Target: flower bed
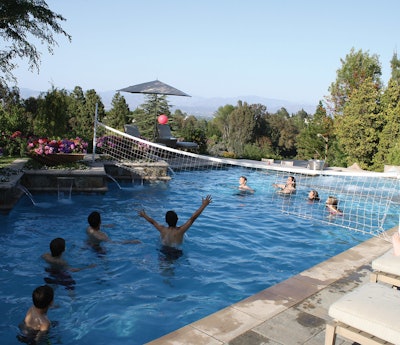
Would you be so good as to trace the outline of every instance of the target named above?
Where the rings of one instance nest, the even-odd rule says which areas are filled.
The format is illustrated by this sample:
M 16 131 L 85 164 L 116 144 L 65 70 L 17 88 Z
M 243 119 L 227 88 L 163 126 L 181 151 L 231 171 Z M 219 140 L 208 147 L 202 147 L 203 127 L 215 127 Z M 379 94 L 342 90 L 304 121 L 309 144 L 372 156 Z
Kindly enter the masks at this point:
M 83 159 L 87 148 L 88 144 L 80 138 L 78 137 L 74 139 L 62 139 L 60 140 L 44 138 L 33 138 L 29 139 L 27 149 L 27 155 L 41 163 L 47 165 L 55 165 L 75 162 Z

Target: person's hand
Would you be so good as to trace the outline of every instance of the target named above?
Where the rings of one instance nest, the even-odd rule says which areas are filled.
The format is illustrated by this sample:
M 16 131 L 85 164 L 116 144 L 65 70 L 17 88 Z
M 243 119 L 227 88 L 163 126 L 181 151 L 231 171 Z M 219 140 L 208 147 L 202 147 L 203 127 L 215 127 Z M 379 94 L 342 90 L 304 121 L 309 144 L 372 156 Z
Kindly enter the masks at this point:
M 145 210 L 143 209 L 139 211 L 138 214 L 139 216 L 144 217 L 145 217 Z
M 212 202 L 212 198 L 211 195 L 208 195 L 204 198 L 202 198 L 202 202 L 204 205 L 208 205 Z

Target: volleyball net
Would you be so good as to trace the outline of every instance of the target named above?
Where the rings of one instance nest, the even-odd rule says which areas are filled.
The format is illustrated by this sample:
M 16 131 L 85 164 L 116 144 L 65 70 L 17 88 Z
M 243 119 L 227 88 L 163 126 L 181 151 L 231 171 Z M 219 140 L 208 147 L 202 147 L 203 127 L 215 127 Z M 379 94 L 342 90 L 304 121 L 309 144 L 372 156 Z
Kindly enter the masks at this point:
M 182 172 L 197 170 L 214 170 L 239 169 L 236 173 L 251 177 L 251 187 L 255 189 L 257 196 L 262 195 L 265 200 L 273 201 L 274 210 L 286 215 L 308 219 L 314 223 L 322 222 L 390 240 L 385 231 L 399 224 L 399 217 L 400 200 L 399 191 L 399 172 L 377 173 L 346 169 L 332 169 L 314 170 L 307 166 L 307 161 L 303 164 L 293 164 L 293 161 L 277 162 L 273 160 L 257 161 L 224 158 L 208 156 L 182 150 L 151 142 L 143 138 L 130 135 L 107 126 L 97 121 L 94 143 L 96 152 L 109 156 L 119 167 L 131 171 L 133 175 L 146 179 L 151 179 L 152 169 L 142 167 L 162 166 L 166 177 L 173 178 Z M 296 193 L 279 194 L 273 184 L 285 184 L 288 176 L 293 176 L 296 181 Z M 342 211 L 335 214 L 328 211 L 325 204 L 328 197 L 335 197 L 338 201 L 337 208 Z M 312 190 L 316 190 L 320 196 L 320 201 L 308 201 L 308 193 Z

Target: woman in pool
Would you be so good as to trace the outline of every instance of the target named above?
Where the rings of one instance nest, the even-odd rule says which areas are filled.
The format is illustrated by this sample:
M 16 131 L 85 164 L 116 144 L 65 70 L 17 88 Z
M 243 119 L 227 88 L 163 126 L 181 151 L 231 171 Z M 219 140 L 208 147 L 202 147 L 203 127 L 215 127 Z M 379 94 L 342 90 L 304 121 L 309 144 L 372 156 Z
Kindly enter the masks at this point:
M 318 192 L 315 190 L 311 190 L 308 195 L 308 200 L 311 201 L 315 202 L 316 201 L 320 201 L 320 198 Z
M 326 207 L 328 211 L 331 215 L 343 215 L 343 211 L 339 209 L 338 208 L 338 199 L 335 197 L 331 196 L 330 195 L 326 201 Z
M 276 192 L 278 193 L 283 194 L 291 194 L 296 192 L 296 181 L 294 176 L 289 176 L 286 182 L 286 184 L 273 184 L 274 187 L 280 189 Z

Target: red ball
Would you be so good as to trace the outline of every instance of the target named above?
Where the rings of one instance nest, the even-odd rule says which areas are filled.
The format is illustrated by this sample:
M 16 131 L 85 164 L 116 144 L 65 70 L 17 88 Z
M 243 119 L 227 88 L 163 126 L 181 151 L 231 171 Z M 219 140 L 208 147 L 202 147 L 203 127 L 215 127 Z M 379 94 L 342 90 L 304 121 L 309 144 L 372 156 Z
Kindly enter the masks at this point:
M 162 114 L 158 116 L 158 123 L 162 125 L 164 125 L 168 123 L 168 117 L 164 114 Z

